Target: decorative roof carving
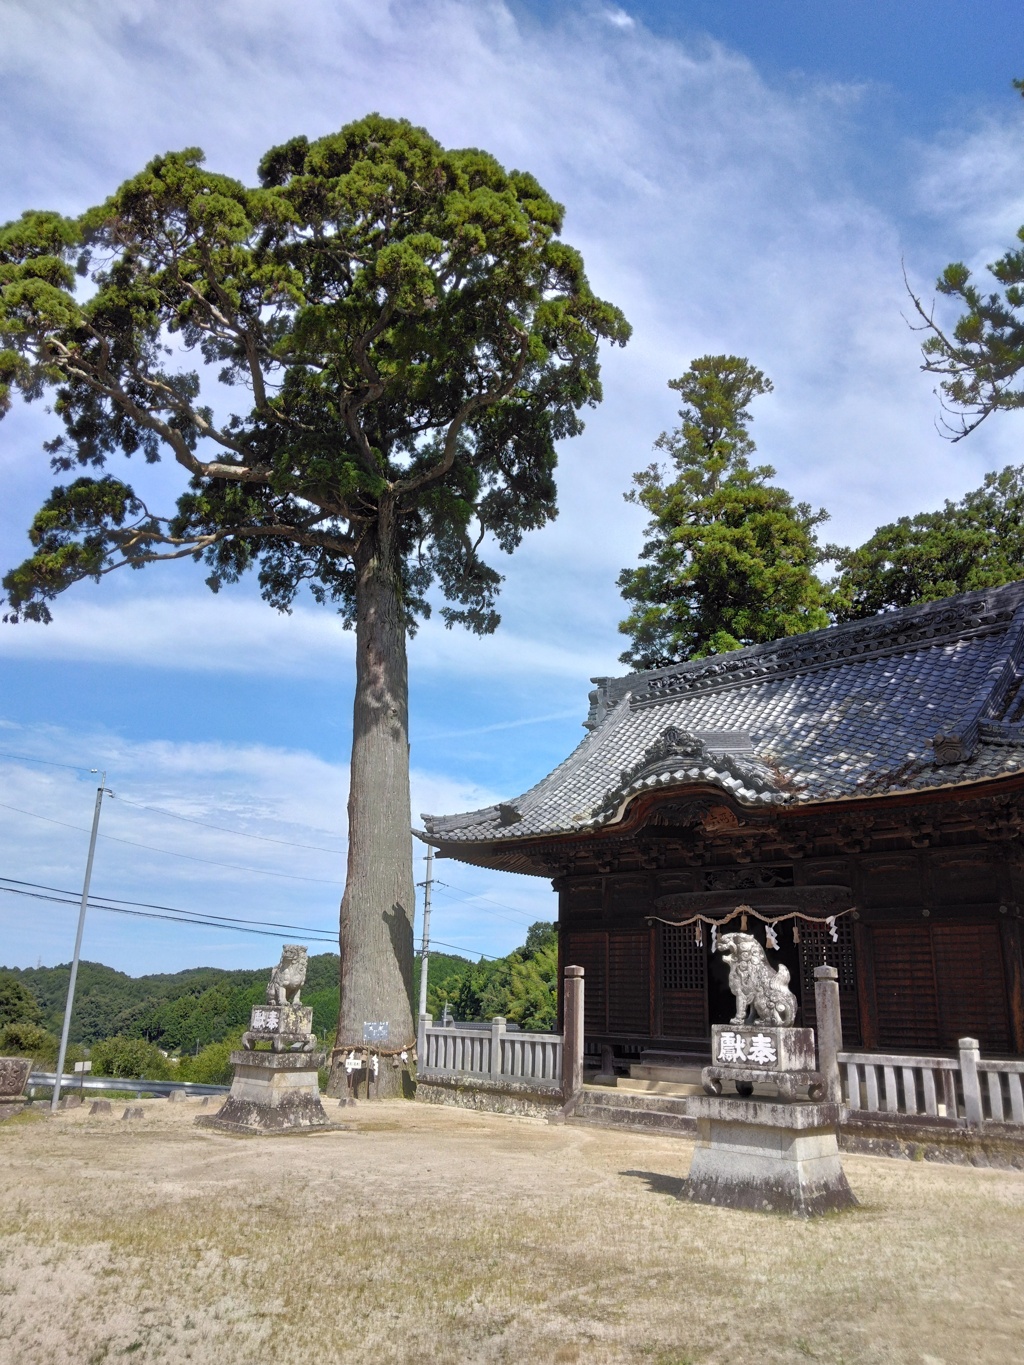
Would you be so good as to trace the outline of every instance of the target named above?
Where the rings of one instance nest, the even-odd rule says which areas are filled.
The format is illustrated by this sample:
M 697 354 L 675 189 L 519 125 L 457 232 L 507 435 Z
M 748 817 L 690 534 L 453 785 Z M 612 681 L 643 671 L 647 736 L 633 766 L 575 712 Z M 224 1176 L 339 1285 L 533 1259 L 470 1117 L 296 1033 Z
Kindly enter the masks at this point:
M 694 733 L 676 726 L 667 726 L 634 764 L 620 772 L 617 782 L 606 791 L 591 813 L 591 822 L 597 821 L 617 808 L 631 793 L 644 787 L 686 780 L 701 781 L 733 789 L 749 800 L 785 800 L 784 795 L 768 769 L 759 762 L 741 759 L 730 753 L 711 754 L 706 743 Z

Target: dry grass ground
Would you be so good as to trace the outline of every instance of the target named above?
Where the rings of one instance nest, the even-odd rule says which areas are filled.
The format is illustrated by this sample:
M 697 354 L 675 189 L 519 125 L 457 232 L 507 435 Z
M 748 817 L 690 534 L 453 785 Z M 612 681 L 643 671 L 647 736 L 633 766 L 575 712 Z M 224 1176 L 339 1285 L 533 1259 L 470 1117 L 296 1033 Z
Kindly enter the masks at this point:
M 198 1105 L 148 1101 L 138 1122 L 73 1110 L 52 1120 L 26 1116 L 0 1125 L 0 1360 L 22 1365 L 113 1362 L 355 1362 L 650 1362 L 654 1365 L 814 1362 L 1006 1365 L 1024 1360 L 1024 1174 L 850 1157 L 845 1168 L 863 1207 L 854 1213 L 812 1222 L 692 1206 L 674 1199 L 692 1152 L 685 1141 L 390 1102 L 347 1111 L 352 1131 L 292 1138 L 240 1139 L 194 1128 Z

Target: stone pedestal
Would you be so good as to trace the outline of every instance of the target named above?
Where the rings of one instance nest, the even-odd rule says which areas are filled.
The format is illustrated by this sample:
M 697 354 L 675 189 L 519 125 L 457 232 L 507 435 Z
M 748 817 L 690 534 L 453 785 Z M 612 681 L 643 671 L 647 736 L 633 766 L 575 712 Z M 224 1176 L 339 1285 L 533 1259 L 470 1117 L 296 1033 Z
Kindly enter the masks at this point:
M 32 1065 L 31 1059 L 19 1057 L 0 1057 L 0 1121 L 21 1112 L 26 1102 L 25 1090 Z
M 199 1116 L 195 1121 L 200 1126 L 238 1133 L 255 1134 L 273 1134 L 339 1127 L 329 1121 L 320 1099 L 318 1083 L 318 1070 L 325 1062 L 325 1053 L 246 1051 L 232 1052 L 230 1059 L 235 1070 L 230 1094 L 217 1114 Z
M 792 1102 L 696 1095 L 689 1102 L 688 1113 L 697 1120 L 699 1137 L 689 1176 L 679 1197 L 724 1207 L 780 1212 L 811 1216 L 853 1207 L 857 1202 L 842 1170 L 837 1143 L 838 1106 L 831 1103 Z
M 798 1095 L 816 1101 L 826 1098 L 824 1079 L 816 1067 L 814 1030 L 807 1028 L 749 1025 L 715 1025 L 712 1029 L 712 1065 L 702 1070 L 702 1082 L 707 1093 L 721 1096 L 724 1082 L 731 1082 L 740 1096 L 750 1096 L 756 1083 L 771 1084 L 782 1098 L 795 1099 Z

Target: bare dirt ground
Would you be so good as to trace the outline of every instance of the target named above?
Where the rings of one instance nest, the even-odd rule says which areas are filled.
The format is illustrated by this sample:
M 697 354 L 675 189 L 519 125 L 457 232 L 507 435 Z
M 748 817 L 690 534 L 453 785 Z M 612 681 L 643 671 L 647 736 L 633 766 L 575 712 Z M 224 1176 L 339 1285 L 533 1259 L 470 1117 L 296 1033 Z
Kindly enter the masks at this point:
M 352 1131 L 284 1138 L 238 1139 L 194 1128 L 198 1104 L 153 1100 L 138 1121 L 71 1111 L 49 1120 L 28 1114 L 0 1125 L 0 1362 L 21 1365 L 114 1362 L 347 1362 L 563 1362 L 648 1362 L 658 1365 L 814 1362 L 853 1365 L 1016 1365 L 1024 1359 L 1024 1174 L 857 1157 L 844 1160 L 861 1209 L 813 1222 L 693 1206 L 675 1199 L 693 1149 L 679 1139 L 515 1119 L 393 1101 L 340 1112 Z

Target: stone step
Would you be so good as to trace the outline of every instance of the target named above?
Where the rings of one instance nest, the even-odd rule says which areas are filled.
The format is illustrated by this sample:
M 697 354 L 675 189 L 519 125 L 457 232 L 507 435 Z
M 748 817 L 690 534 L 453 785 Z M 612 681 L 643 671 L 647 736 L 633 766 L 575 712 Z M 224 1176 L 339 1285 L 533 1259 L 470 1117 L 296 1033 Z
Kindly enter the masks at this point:
M 701 1088 L 701 1065 L 670 1065 L 648 1062 L 630 1064 L 630 1080 L 640 1081 L 670 1083 Z
M 595 1089 L 585 1091 L 571 1122 L 610 1127 L 624 1127 L 639 1131 L 655 1131 L 670 1132 L 684 1136 L 696 1135 L 696 1122 L 687 1115 L 687 1100 L 683 1097 L 668 1096 Z

